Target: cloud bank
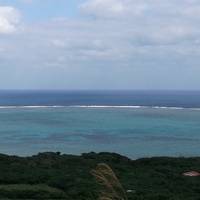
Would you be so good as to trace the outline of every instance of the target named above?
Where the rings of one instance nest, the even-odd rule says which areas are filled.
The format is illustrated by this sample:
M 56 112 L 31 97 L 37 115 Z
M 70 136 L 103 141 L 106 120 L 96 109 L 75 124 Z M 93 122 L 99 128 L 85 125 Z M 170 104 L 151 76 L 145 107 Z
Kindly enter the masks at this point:
M 27 84 L 32 87 L 54 88 L 80 88 L 93 89 L 97 88 L 130 89 L 200 89 L 200 82 L 197 74 L 200 73 L 199 63 L 200 59 L 200 29 L 199 25 L 200 17 L 200 2 L 195 0 L 175 0 L 171 1 L 163 0 L 84 0 L 78 7 L 81 17 L 71 18 L 62 17 L 33 23 L 24 23 L 17 29 L 20 19 L 19 11 L 11 7 L 0 7 L 0 34 L 4 33 L 4 37 L 0 39 L 0 67 L 2 77 L 14 71 L 15 75 L 11 78 L 22 85 Z M 6 80 L 1 84 L 6 85 Z M 34 82 L 37 76 L 38 82 Z M 23 81 L 19 79 L 23 76 Z M 54 79 L 54 83 L 50 82 Z

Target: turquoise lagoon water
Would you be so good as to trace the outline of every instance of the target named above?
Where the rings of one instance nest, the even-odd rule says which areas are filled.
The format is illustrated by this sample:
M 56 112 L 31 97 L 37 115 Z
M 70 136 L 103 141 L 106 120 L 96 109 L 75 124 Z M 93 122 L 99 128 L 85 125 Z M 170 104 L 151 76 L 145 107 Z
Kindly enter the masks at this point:
M 198 105 L 198 94 L 194 100 L 185 92 L 185 99 L 179 95 L 174 99 L 174 95 L 169 93 L 166 99 L 166 93 L 160 94 L 159 98 L 148 97 L 146 93 L 130 95 L 124 97 L 120 94 L 119 102 L 115 99 L 114 104 L 110 97 L 117 98 L 116 94 L 109 96 L 103 93 L 97 97 L 93 94 L 88 95 L 81 92 L 81 97 L 76 95 L 75 99 L 72 98 L 73 95 L 68 93 L 61 97 L 55 95 L 55 92 L 47 98 L 43 93 L 37 94 L 29 92 L 18 93 L 17 91 L 8 93 L 2 92 L 0 96 L 0 153 L 23 155 L 31 155 L 39 152 L 50 151 L 58 151 L 69 154 L 79 154 L 92 151 L 99 152 L 106 151 L 119 153 L 133 158 L 157 156 L 200 156 L 200 110 Z M 151 99 L 152 104 L 150 106 L 147 98 Z M 167 100 L 170 105 L 165 103 L 161 103 Z M 139 105 L 142 101 L 147 103 Z M 61 102 L 56 103 L 57 100 Z M 68 103 L 70 101 L 75 103 Z

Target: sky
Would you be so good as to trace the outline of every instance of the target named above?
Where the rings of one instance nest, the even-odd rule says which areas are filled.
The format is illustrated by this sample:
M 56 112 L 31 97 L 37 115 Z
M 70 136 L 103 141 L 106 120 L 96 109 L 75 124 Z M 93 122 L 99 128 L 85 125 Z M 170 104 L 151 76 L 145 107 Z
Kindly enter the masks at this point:
M 119 89 L 172 90 L 200 90 L 200 0 L 195 0 L 0 0 L 0 89 Z

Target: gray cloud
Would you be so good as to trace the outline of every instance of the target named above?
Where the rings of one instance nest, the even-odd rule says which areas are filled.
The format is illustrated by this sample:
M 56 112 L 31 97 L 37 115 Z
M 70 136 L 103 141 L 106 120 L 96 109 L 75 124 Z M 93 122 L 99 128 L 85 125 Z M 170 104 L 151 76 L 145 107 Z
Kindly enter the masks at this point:
M 197 75 L 200 71 L 198 66 L 199 62 L 200 48 L 200 29 L 198 25 L 200 18 L 200 2 L 193 0 L 177 0 L 171 1 L 149 0 L 89 0 L 80 5 L 81 18 L 71 19 L 60 18 L 47 21 L 29 24 L 22 24 L 18 30 L 11 35 L 5 35 L 0 38 L 0 71 L 1 85 L 5 86 L 8 80 L 2 79 L 7 75 L 13 73 L 11 82 L 17 82 L 17 87 L 27 85 L 27 87 L 58 88 L 122 88 L 133 89 L 137 88 L 154 89 L 170 88 L 179 89 L 199 89 L 200 82 Z M 187 80 L 190 80 L 190 84 L 184 85 Z M 33 81 L 37 78 L 37 82 Z M 13 87 L 12 83 L 9 87 Z

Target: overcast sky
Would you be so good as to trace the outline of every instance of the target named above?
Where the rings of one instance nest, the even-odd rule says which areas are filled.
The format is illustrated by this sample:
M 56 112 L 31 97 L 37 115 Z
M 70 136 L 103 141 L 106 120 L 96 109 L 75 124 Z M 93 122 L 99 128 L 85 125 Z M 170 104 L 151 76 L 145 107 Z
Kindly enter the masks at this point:
M 199 90 L 200 86 L 200 0 L 195 0 L 0 0 L 0 89 L 176 89 Z

